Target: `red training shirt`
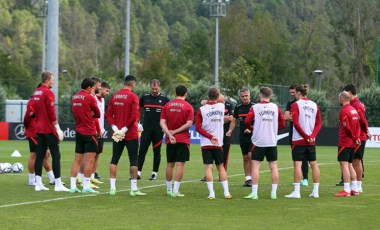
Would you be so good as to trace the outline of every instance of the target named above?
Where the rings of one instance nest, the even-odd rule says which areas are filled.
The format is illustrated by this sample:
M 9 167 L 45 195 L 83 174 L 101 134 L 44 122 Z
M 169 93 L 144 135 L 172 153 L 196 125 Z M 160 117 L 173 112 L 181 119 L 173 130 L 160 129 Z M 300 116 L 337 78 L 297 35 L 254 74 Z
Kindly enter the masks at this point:
M 107 113 L 107 120 L 111 126 L 116 125 L 118 129 L 122 129 L 123 127 L 127 127 L 128 131 L 126 132 L 124 140 L 131 140 L 138 139 L 138 129 L 139 109 L 139 99 L 136 94 L 135 94 L 128 89 L 122 89 L 117 92 L 113 94 L 109 102 Z
M 341 108 L 339 115 L 339 141 L 338 145 L 342 147 L 353 148 L 354 148 L 356 144 L 355 141 L 359 139 L 360 137 L 360 130 L 359 115 L 355 109 L 351 105 L 347 104 Z
M 350 105 L 355 108 L 356 112 L 357 111 L 360 118 L 359 122 L 360 124 L 361 131 L 360 135 L 360 139 L 361 141 L 365 141 L 367 140 L 368 124 L 365 113 L 366 109 L 363 103 L 359 101 L 359 100 L 357 97 L 350 101 Z
M 32 105 L 33 103 L 33 97 L 31 97 L 28 102 L 27 105 L 27 109 L 25 113 L 24 119 L 25 135 L 25 136 L 29 138 L 37 136 L 35 128 L 36 122 L 36 120 L 33 107 Z
M 37 134 L 48 134 L 56 132 L 55 128 L 52 123 L 58 120 L 57 119 L 55 109 L 55 104 L 54 93 L 45 85 L 43 85 L 36 89 L 33 97 L 33 101 L 32 106 L 34 110 L 36 117 L 36 125 L 35 129 Z
M 174 99 L 166 103 L 161 113 L 160 119 L 165 119 L 167 126 L 169 130 L 175 130 L 186 124 L 187 121 L 194 121 L 194 111 L 192 107 L 189 103 L 184 100 L 180 99 Z M 188 130 L 183 131 L 174 135 L 177 143 L 181 143 L 190 144 L 190 134 Z M 170 138 L 166 137 L 166 143 L 170 143 L 169 139 Z
M 96 135 L 97 129 L 96 121 L 100 116 L 100 112 L 95 99 L 92 95 L 82 90 L 75 94 L 72 98 L 72 109 L 76 125 L 76 132 L 85 135 Z

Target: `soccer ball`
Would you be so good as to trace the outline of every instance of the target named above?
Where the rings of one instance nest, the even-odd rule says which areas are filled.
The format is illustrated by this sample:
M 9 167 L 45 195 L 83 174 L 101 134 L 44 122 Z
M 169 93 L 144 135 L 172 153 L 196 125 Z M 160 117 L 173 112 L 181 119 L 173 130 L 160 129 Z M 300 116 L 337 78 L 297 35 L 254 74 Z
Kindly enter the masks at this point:
M 12 167 L 12 171 L 15 173 L 22 173 L 23 171 L 23 165 L 20 163 L 14 163 Z
M 12 165 L 9 163 L 7 162 L 2 164 L 2 169 L 3 173 L 10 173 L 12 170 Z

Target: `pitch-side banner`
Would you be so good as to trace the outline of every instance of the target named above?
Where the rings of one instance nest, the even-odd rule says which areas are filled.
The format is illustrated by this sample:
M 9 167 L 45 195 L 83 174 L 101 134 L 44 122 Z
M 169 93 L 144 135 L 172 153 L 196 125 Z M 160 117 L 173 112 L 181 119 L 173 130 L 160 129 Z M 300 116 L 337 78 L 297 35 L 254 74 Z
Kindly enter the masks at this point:
M 366 141 L 366 147 L 373 148 L 380 148 L 380 128 L 376 127 L 369 127 L 370 134 L 372 135 L 371 139 Z

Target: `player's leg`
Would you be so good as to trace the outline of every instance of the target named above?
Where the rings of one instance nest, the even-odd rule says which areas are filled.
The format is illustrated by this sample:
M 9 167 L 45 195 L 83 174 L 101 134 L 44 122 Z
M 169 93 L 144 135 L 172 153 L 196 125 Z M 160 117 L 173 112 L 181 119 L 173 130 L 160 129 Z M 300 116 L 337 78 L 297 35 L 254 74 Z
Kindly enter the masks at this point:
M 205 169 L 206 181 L 207 187 L 209 191 L 209 195 L 207 199 L 211 199 L 209 200 L 215 199 L 215 194 L 213 186 L 213 182 L 212 167 L 214 165 L 207 163 L 205 165 Z M 210 152 L 207 153 L 210 154 Z M 204 153 L 201 154 L 204 155 Z
M 277 147 L 269 147 L 267 148 L 266 149 L 266 158 L 269 163 L 269 167 L 271 171 L 272 188 L 271 193 L 271 199 L 277 199 L 277 189 L 279 181 L 279 176 L 277 162 Z
M 338 147 L 338 153 L 337 160 L 339 161 L 341 170 L 342 171 L 344 186 L 343 185 L 343 190 L 336 194 L 334 195 L 338 197 L 347 196 L 351 196 L 350 182 L 350 178 L 349 159 L 349 149 L 344 147 Z
M 115 195 L 116 193 L 116 184 L 117 166 L 124 149 L 125 145 L 125 141 L 123 140 L 118 142 L 113 141 L 113 145 L 112 156 L 110 164 L 110 195 Z
M 161 150 L 162 140 L 163 134 L 161 130 L 155 130 L 153 133 L 153 139 L 152 143 L 153 153 L 153 170 L 150 178 L 148 179 L 151 180 L 156 180 L 160 165 L 161 159 Z
M 128 140 L 126 146 L 127 147 L 130 164 L 131 181 L 130 179 L 131 186 L 130 195 L 133 196 L 142 196 L 147 195 L 139 190 L 137 186 L 138 158 L 138 139 L 133 139 L 135 140 Z
M 308 160 L 312 170 L 313 184 L 313 190 L 309 197 L 315 198 L 319 198 L 319 188 L 320 172 L 316 157 L 316 150 L 315 146 L 310 146 L 306 147 L 306 151 L 307 150 L 305 154 L 306 159 Z
M 91 175 L 93 172 L 94 167 L 93 167 L 95 159 L 96 153 L 98 150 L 98 140 L 96 136 L 94 135 L 83 135 L 84 141 L 85 142 L 84 146 L 84 150 L 83 159 L 81 163 L 81 168 L 83 169 L 84 179 L 83 184 L 83 188 L 82 192 L 85 193 L 100 193 L 97 191 L 93 190 L 90 186 L 91 179 Z
M 169 196 L 173 196 L 172 185 L 173 174 L 175 163 L 175 146 L 171 144 L 167 144 L 166 151 L 167 164 L 166 171 L 166 179 L 167 195 Z
M 353 162 L 352 164 L 354 157 L 354 149 L 352 149 L 352 150 L 349 157 L 348 165 L 350 173 L 351 185 L 351 195 L 357 196 L 359 195 L 357 183 L 357 174 L 354 168 L 353 167 Z
M 227 171 L 228 161 L 229 160 L 230 148 L 231 144 L 230 143 L 230 137 L 224 136 L 223 143 L 223 152 L 224 162 L 223 164 L 226 171 Z
M 54 174 L 52 170 L 52 166 L 50 162 L 50 158 L 51 154 L 49 149 L 47 148 L 45 156 L 43 163 L 43 166 L 48 176 L 49 180 L 49 184 L 51 185 L 55 185 L 55 179 Z M 64 186 L 65 183 L 62 182 Z
M 47 143 L 46 136 L 43 134 L 38 134 L 37 141 L 36 154 L 36 158 L 34 167 L 36 178 L 36 179 L 35 191 L 50 190 L 44 186 L 42 182 L 42 167 L 44 158 L 46 153 L 46 149 Z
M 35 186 L 36 182 L 35 181 L 35 172 L 34 167 L 36 159 L 36 152 L 37 142 L 36 138 L 32 137 L 30 138 L 28 138 L 29 146 L 30 153 L 28 163 L 28 172 L 29 172 L 28 176 L 29 178 L 28 185 L 33 186 Z
M 363 161 L 365 146 L 365 142 L 362 142 L 362 143 L 359 147 L 355 149 L 354 154 L 354 158 L 352 163 L 353 167 L 354 168 L 357 175 L 357 191 L 359 192 L 363 192 L 362 185 L 363 172 L 364 170 L 363 165 Z
M 152 138 L 153 132 L 150 130 L 144 130 L 141 135 L 140 142 L 140 146 L 138 156 L 138 177 L 142 178 L 141 177 L 141 172 L 143 168 L 145 160 L 145 158 L 151 142 L 152 142 Z
M 91 176 L 91 183 L 103 184 L 102 183 L 104 182 L 102 182 L 95 177 L 98 168 L 98 164 L 99 158 L 101 154 L 103 151 L 104 139 L 101 137 L 97 139 L 98 141 L 98 148 L 95 157 L 94 161 L 93 168 Z
M 302 162 L 302 168 L 301 166 L 302 172 L 303 177 L 301 181 L 301 186 L 308 186 L 308 178 L 309 164 L 306 158 L 304 158 Z
M 232 197 L 229 191 L 229 188 L 227 175 L 224 164 L 222 163 L 217 164 L 217 160 L 216 162 L 216 166 L 219 173 L 219 177 L 222 185 L 225 199 L 232 199 Z M 221 159 L 222 160 L 224 159 L 222 151 L 220 155 L 222 156 Z
M 258 190 L 259 174 L 261 162 L 262 161 L 264 157 L 264 153 L 265 149 L 263 148 L 258 147 L 254 145 L 253 144 L 251 151 L 251 168 L 252 188 L 252 192 L 247 196 L 243 198 L 248 199 L 252 199 L 257 200 L 258 198 Z
M 61 162 L 61 157 L 58 137 L 54 134 L 48 134 L 47 137 L 48 145 L 52 158 L 52 167 L 55 179 L 55 186 L 54 191 L 61 192 L 69 192 L 69 188 L 68 190 L 62 183 L 61 178 L 61 165 L 60 160 Z M 44 152 L 44 158 L 46 154 L 46 148 Z
M 305 147 L 303 146 L 292 145 L 292 157 L 294 169 L 294 189 L 292 193 L 288 195 L 284 196 L 287 198 L 301 198 L 300 191 L 300 183 L 302 175 L 302 171 L 301 168 L 302 164 L 302 160 L 305 156 L 304 155 Z
M 187 144 L 181 143 L 177 143 L 176 146 L 175 156 L 176 168 L 176 173 L 173 191 L 173 193 L 176 197 L 180 197 L 185 196 L 179 192 L 180 185 L 183 177 L 184 171 L 185 162 L 190 160 L 189 159 L 190 152 L 189 150 L 190 146 Z
M 245 177 L 245 182 L 243 186 L 250 187 L 251 187 L 252 182 L 251 171 L 251 151 L 250 146 L 251 148 L 251 142 L 244 142 L 244 139 L 240 139 L 240 146 L 242 154 L 243 160 L 243 165 Z
M 73 193 L 80 192 L 80 191 L 77 187 L 77 177 L 80 165 L 83 159 L 83 151 L 79 150 L 77 146 L 76 148 L 75 159 L 74 159 L 71 170 L 70 185 L 70 192 Z M 82 153 L 79 153 L 80 152 Z

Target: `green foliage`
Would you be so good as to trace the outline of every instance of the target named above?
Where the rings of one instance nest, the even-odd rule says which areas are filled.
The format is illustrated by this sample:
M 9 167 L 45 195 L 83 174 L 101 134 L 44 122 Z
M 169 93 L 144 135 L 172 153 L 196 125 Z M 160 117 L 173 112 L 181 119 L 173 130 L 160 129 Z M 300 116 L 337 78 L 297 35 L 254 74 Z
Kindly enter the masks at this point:
M 380 87 L 375 85 L 376 84 L 371 84 L 373 85 L 369 88 L 362 90 L 358 95 L 358 97 L 362 103 L 366 106 L 366 117 L 368 121 L 369 126 L 375 127 L 379 127 L 380 125 Z
M 330 117 L 329 114 L 329 107 L 331 106 L 331 102 L 327 99 L 326 94 L 326 92 L 322 90 L 321 91 L 313 89 L 309 89 L 308 92 L 307 96 L 308 98 L 316 103 L 320 109 L 321 114 L 323 123 L 324 126 L 328 125 L 332 122 L 334 122 L 337 118 L 332 113 Z M 332 120 L 333 121 L 329 121 L 328 118 L 331 118 Z
M 201 105 L 200 102 L 203 100 L 207 99 L 207 94 L 208 90 L 212 85 L 208 82 L 201 80 L 196 84 L 192 85 L 193 86 L 188 87 L 188 95 L 186 100 L 193 106 L 195 112 Z

